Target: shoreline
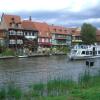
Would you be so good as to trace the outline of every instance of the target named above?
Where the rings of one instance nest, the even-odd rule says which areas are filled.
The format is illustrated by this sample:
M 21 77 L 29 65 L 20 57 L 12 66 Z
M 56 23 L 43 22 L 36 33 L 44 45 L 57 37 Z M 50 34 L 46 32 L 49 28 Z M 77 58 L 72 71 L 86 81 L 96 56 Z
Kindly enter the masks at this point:
M 0 56 L 0 59 L 7 59 L 20 58 L 24 58 L 37 57 L 46 57 L 53 56 L 57 56 L 68 55 L 64 53 L 58 53 L 56 54 L 38 54 L 26 55 L 13 56 Z

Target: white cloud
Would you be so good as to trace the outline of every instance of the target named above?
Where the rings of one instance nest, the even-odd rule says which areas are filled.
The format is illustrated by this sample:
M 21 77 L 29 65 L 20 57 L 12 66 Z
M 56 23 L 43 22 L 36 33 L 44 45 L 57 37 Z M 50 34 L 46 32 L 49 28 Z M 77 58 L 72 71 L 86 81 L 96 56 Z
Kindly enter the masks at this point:
M 0 3 L 0 12 L 11 12 L 26 11 L 37 11 L 41 10 L 39 11 L 44 10 L 51 11 L 55 10 L 64 9 L 64 8 L 70 11 L 74 11 L 75 12 L 90 8 L 96 6 L 99 2 L 99 0 L 2 0 Z
M 77 12 L 88 9 L 92 8 L 98 5 L 100 2 L 99 0 L 71 0 L 71 5 L 69 6 L 69 10 L 73 12 Z
M 67 5 L 67 4 L 66 0 L 58 0 L 60 1 L 56 0 L 2 0 L 4 1 L 0 2 L 0 11 L 12 12 L 15 11 L 13 12 L 18 11 L 32 11 L 41 10 L 39 11 L 44 10 L 51 10 L 49 11 L 55 10 L 62 9 L 66 7 Z

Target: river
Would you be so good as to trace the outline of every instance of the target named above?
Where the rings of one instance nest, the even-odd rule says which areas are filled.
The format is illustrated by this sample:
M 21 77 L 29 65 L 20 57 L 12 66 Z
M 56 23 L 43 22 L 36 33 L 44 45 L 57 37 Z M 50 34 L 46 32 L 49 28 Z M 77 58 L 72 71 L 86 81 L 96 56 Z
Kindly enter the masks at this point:
M 86 60 L 70 61 L 67 58 L 67 56 L 52 56 L 48 57 L 41 57 L 25 58 L 8 59 L 0 59 L 0 85 L 1 87 L 5 85 L 9 82 L 13 82 L 18 85 L 22 88 L 26 88 L 27 87 L 31 84 L 37 83 L 40 82 L 46 82 L 48 80 L 60 78 L 72 78 L 76 81 L 79 75 L 79 74 L 84 73 L 84 71 L 88 69 L 86 65 Z M 90 72 L 94 74 L 98 72 L 100 69 L 100 59 L 94 59 L 94 66 L 90 68 L 89 67 Z

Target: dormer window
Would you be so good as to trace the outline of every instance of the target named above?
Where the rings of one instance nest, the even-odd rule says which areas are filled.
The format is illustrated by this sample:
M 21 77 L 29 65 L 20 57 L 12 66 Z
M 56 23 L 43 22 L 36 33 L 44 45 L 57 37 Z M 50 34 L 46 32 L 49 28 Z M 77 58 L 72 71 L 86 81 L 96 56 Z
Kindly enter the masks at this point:
M 59 29 L 60 32 L 62 32 L 62 29 Z
M 17 22 L 16 25 L 17 28 L 19 26 Z
M 13 24 L 14 22 L 15 24 L 15 19 L 13 18 L 11 18 Z
M 73 34 L 75 31 L 76 30 L 72 30 Z
M 67 30 L 63 30 L 66 32 L 67 32 Z
M 10 18 L 12 19 L 13 22 L 14 20 L 14 18 Z
M 56 29 L 53 30 L 56 32 Z
M 10 26 L 12 26 L 12 23 L 9 23 Z

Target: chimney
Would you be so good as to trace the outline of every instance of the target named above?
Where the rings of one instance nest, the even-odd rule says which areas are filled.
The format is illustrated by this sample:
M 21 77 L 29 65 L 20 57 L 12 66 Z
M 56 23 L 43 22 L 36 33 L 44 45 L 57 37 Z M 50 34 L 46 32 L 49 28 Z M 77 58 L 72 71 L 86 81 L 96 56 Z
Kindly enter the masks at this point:
M 51 25 L 54 26 L 54 24 Z
M 29 17 L 29 21 L 32 21 L 32 19 L 30 15 Z

